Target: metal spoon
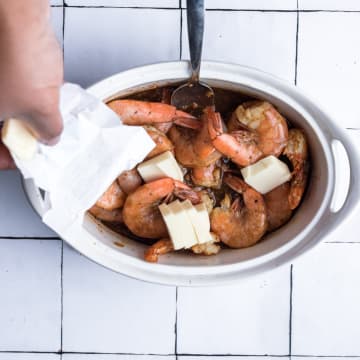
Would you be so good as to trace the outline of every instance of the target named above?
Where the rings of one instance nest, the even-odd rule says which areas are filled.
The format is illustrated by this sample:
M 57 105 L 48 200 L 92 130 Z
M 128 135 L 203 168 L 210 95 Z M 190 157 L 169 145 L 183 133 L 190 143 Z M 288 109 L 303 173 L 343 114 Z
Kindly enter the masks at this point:
M 190 60 L 192 73 L 189 81 L 185 84 L 177 88 L 173 93 L 171 99 L 171 104 L 182 110 L 189 112 L 196 116 L 200 115 L 205 107 L 214 105 L 214 91 L 206 84 L 199 81 L 202 48 L 204 27 L 204 17 L 205 13 L 204 8 L 204 0 L 187 0 L 187 16 L 188 32 L 190 56 Z

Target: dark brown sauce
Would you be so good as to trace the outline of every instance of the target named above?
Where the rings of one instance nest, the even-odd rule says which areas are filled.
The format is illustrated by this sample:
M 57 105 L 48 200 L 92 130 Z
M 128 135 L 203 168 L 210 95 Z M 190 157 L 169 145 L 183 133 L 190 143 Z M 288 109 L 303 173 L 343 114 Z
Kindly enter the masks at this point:
M 213 89 L 215 96 L 215 105 L 216 111 L 220 112 L 225 122 L 227 121 L 234 110 L 242 103 L 254 99 L 242 93 L 214 87 Z M 152 88 L 148 90 L 138 92 L 130 95 L 124 96 L 119 98 L 123 98 L 143 101 L 160 102 L 169 104 L 171 100 L 171 93 L 181 84 L 176 84 L 173 86 L 168 86 Z M 159 239 L 149 239 L 140 237 L 133 234 L 126 226 L 127 225 L 117 222 L 110 222 L 102 221 L 105 225 L 113 231 L 138 242 L 148 245 L 154 244 Z M 220 206 L 221 202 L 224 197 L 225 193 L 227 193 L 233 198 L 240 196 L 224 184 L 220 189 L 209 189 L 211 196 L 214 200 L 216 206 Z M 224 157 L 221 161 L 223 166 L 238 173 L 240 173 L 236 166 Z M 191 186 L 194 186 L 189 176 L 185 176 L 185 183 Z
M 225 123 L 228 121 L 231 115 L 238 106 L 244 102 L 251 100 L 258 100 L 258 99 L 250 97 L 240 92 L 218 88 L 213 88 L 215 95 L 215 105 L 216 111 L 220 113 Z M 148 90 L 138 92 L 130 95 L 119 97 L 120 98 L 154 102 L 170 103 L 172 92 L 181 84 L 176 84 L 173 86 L 155 87 Z M 120 223 L 109 222 L 103 221 L 104 224 L 113 231 L 138 242 L 148 245 L 154 244 L 158 239 L 151 239 L 139 237 L 133 234 L 124 224 Z M 223 199 L 224 199 L 225 193 L 229 195 L 232 200 L 240 196 L 225 184 L 224 183 L 220 189 L 206 189 L 210 192 L 216 206 L 220 206 Z M 240 176 L 240 172 L 238 167 L 228 159 L 222 157 L 221 162 L 221 167 Z M 281 155 L 279 158 L 286 163 L 292 172 L 292 164 L 285 156 Z M 184 180 L 190 186 L 194 187 L 190 176 L 185 175 Z M 289 128 L 292 128 L 291 124 L 287 121 Z M 118 246 L 125 246 L 120 242 L 119 245 L 114 244 Z M 265 235 L 260 241 L 266 239 Z M 307 185 L 303 197 L 303 199 L 307 189 Z M 222 248 L 227 246 L 221 244 Z M 298 209 L 298 208 L 292 213 L 294 214 Z M 309 182 L 310 175 L 308 179 Z M 241 195 L 240 197 L 242 203 Z
M 254 100 L 254 99 L 240 92 L 232 91 L 215 87 L 213 88 L 215 95 L 215 105 L 216 111 L 220 112 L 224 120 L 226 121 L 234 110 L 242 103 L 249 100 Z M 129 96 L 124 96 L 123 98 L 146 101 L 159 102 L 170 103 L 171 94 L 178 86 L 166 86 L 139 92 L 139 93 L 132 94 Z

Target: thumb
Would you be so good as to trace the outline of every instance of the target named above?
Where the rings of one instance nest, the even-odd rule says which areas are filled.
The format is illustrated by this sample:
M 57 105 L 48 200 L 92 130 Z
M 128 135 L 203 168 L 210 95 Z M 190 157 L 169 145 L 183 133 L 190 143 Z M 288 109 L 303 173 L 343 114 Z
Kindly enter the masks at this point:
M 59 107 L 59 88 L 54 87 L 47 90 L 43 95 L 41 99 L 41 105 L 34 107 L 25 117 L 27 120 L 29 125 L 39 140 L 40 141 L 48 145 L 55 145 L 59 139 L 63 129 L 63 123 Z
M 35 133 L 38 140 L 47 145 L 55 145 L 58 141 L 62 132 L 63 128 L 62 118 L 59 109 L 50 114 L 40 113 L 36 112 L 31 114 L 29 124 L 31 128 Z

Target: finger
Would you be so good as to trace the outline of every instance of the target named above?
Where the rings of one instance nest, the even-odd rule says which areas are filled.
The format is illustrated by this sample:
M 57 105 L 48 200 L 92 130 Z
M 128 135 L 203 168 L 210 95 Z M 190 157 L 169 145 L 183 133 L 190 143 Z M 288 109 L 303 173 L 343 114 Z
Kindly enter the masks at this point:
M 34 110 L 28 115 L 29 124 L 36 134 L 39 140 L 44 143 L 48 145 L 53 145 L 57 143 L 60 137 L 61 133 L 63 129 L 63 124 L 61 115 L 59 109 L 59 88 L 53 88 L 48 90 L 46 96 L 41 98 L 43 103 Z
M 11 169 L 15 169 L 16 167 L 14 162 L 8 150 L 4 144 L 3 144 L 0 139 L 0 170 Z
M 35 114 L 31 116 L 32 120 L 31 119 L 30 125 L 36 134 L 39 141 L 47 145 L 55 145 L 59 141 L 63 128 L 62 120 L 59 110 L 57 112 L 47 116 L 43 114 Z

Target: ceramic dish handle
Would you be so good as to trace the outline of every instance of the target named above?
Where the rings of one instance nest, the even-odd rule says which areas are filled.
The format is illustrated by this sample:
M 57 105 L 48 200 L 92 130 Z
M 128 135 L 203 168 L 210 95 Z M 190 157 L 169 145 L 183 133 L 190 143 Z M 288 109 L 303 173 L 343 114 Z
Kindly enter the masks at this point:
M 326 225 L 328 233 L 335 228 L 359 208 L 360 200 L 360 146 L 357 146 L 354 142 L 344 130 L 340 131 L 336 129 L 333 134 L 326 134 L 331 145 L 334 157 L 336 161 L 344 161 L 348 160 L 350 174 L 347 192 L 345 196 L 345 200 L 339 210 L 332 208 L 334 197 L 337 192 L 343 192 L 347 190 L 340 188 L 340 183 L 339 178 L 344 174 L 339 174 L 339 168 L 335 167 L 335 171 L 336 175 L 334 192 L 331 203 L 329 207 L 329 218 Z M 346 153 L 347 154 L 334 154 L 334 142 L 338 141 L 343 147 Z

